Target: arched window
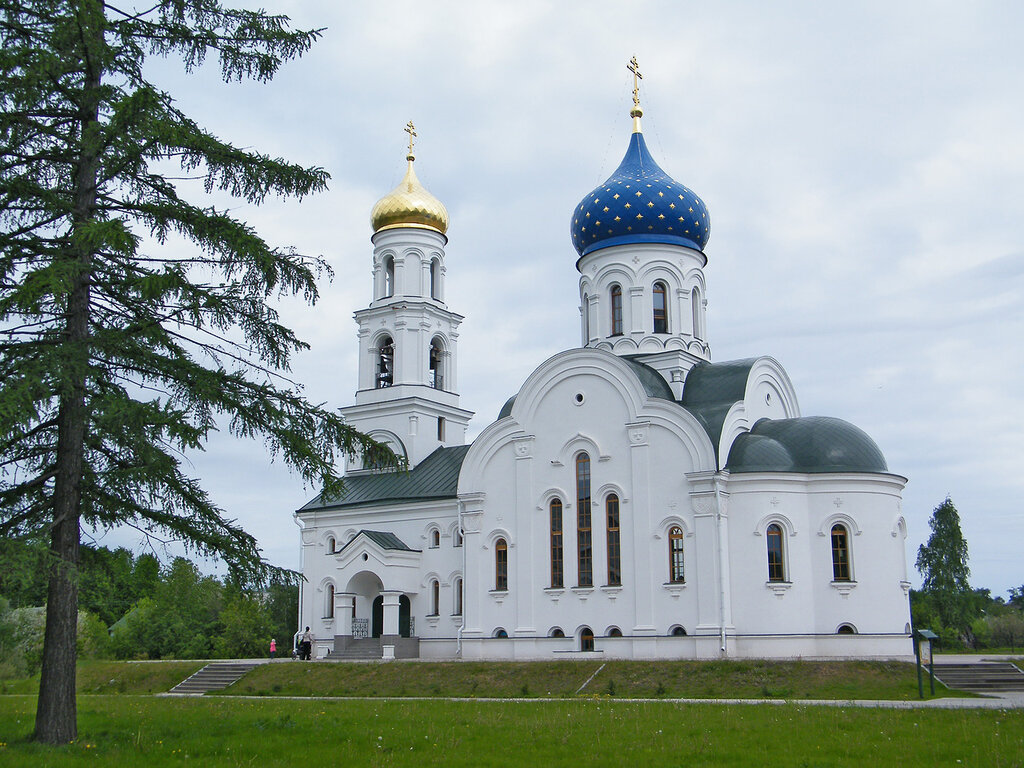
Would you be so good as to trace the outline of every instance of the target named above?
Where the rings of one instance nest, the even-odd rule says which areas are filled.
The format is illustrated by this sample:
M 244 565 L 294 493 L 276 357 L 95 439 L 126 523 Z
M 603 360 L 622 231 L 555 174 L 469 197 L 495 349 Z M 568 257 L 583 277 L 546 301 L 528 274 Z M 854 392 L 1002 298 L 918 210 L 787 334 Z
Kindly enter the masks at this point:
M 613 285 L 610 290 L 611 310 L 611 335 L 622 335 L 623 331 L 622 296 L 622 288 L 618 285 Z
M 463 614 L 463 579 L 461 577 L 454 579 L 454 606 L 453 615 L 460 616 Z
M 661 282 L 655 282 L 653 288 L 653 333 L 660 334 L 668 333 L 667 300 L 667 289 L 665 283 Z
M 508 632 L 504 629 L 499 627 L 495 630 L 494 635 L 495 638 L 508 638 Z
M 328 537 L 326 544 L 326 549 L 328 554 L 333 554 L 336 550 L 336 541 L 334 537 Z
M 393 257 L 388 256 L 385 261 L 384 267 L 385 275 L 385 290 L 384 297 L 390 297 L 394 295 L 395 287 L 395 267 Z
M 685 580 L 684 561 L 684 534 L 680 526 L 674 526 L 669 531 L 670 578 L 670 583 L 683 583 Z
M 586 652 L 595 650 L 594 639 L 594 632 L 588 627 L 584 627 L 580 633 L 580 650 Z
M 440 300 L 440 274 L 439 263 L 437 259 L 433 259 L 430 264 L 430 297 L 435 300 Z
M 590 341 L 589 304 L 588 294 L 583 295 L 581 311 L 582 315 L 583 343 L 585 347 Z
M 430 615 L 435 616 L 439 615 L 440 585 L 437 579 L 432 580 L 430 585 L 431 605 Z
M 505 538 L 499 538 L 495 544 L 495 591 L 508 591 L 508 546 Z
M 562 588 L 564 584 L 563 549 L 563 506 L 561 500 L 553 499 L 549 504 L 550 516 L 550 548 L 551 570 L 551 588 Z
M 694 287 L 691 292 L 691 301 L 693 328 L 693 336 L 698 339 L 702 338 L 701 319 L 701 293 L 698 287 Z
M 385 336 L 380 343 L 377 363 L 376 388 L 391 387 L 394 381 L 394 343 L 390 336 Z
M 443 359 L 443 351 L 439 339 L 434 339 L 431 343 L 429 354 L 429 383 L 431 387 L 440 390 L 444 390 Z
M 617 627 L 612 627 L 608 630 L 607 635 L 609 637 L 622 637 L 622 631 Z
M 335 594 L 335 586 L 332 584 L 328 584 L 325 593 L 325 603 L 324 618 L 334 618 Z
M 555 627 L 550 631 L 550 637 L 555 638 L 564 638 L 565 636 L 564 632 L 561 628 Z
M 776 582 L 785 582 L 785 576 L 783 542 L 783 536 L 781 526 L 773 522 L 767 528 L 766 534 L 767 542 L 767 554 L 769 581 Z
M 671 636 L 680 637 L 686 636 L 686 630 L 682 626 L 678 626 L 673 627 L 670 632 Z
M 440 544 L 440 533 L 438 529 L 432 529 L 430 533 L 430 548 L 438 548 Z
M 837 634 L 844 635 L 851 635 L 857 633 L 855 627 L 849 624 L 841 624 L 837 630 Z
M 619 511 L 619 500 L 616 494 L 610 494 L 606 500 L 607 552 L 608 576 L 608 586 L 621 586 L 621 565 Z
M 453 547 L 463 547 L 463 533 L 461 528 L 456 528 L 456 529 L 453 535 Z
M 593 559 L 591 521 L 590 474 L 590 460 L 588 454 L 580 453 L 576 458 L 577 516 L 578 587 L 593 587 Z
M 850 556 L 848 542 L 848 533 L 846 527 L 841 524 L 835 524 L 831 530 L 831 541 L 833 576 L 833 581 L 851 581 Z

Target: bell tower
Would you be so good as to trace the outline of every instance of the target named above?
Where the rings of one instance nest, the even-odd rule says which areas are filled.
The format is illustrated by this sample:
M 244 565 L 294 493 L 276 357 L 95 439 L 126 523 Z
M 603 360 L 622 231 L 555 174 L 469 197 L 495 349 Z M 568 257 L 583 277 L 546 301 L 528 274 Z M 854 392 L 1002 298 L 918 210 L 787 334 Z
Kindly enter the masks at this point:
M 423 187 L 415 174 L 413 149 L 416 132 L 411 120 L 405 130 L 410 135 L 406 174 L 398 186 L 376 203 L 371 214 L 373 253 L 373 295 L 368 307 L 353 313 L 358 326 L 359 350 L 358 387 L 354 405 L 341 409 L 350 425 L 384 443 L 406 458 L 411 469 L 440 446 L 464 445 L 466 431 L 472 412 L 461 409 L 457 392 L 457 332 L 463 317 L 449 310 L 445 300 L 445 249 L 449 219 L 446 207 Z M 349 472 L 364 469 L 358 459 L 350 461 Z

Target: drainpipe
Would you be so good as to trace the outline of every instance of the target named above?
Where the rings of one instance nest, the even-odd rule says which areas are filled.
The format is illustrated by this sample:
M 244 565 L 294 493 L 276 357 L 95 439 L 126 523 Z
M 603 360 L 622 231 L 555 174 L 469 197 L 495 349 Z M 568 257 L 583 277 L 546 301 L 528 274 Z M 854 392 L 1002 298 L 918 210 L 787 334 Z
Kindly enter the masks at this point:
M 467 563 L 467 557 L 466 553 L 467 545 L 463 523 L 463 516 L 464 504 L 461 499 L 457 501 L 458 519 L 458 531 L 462 541 L 462 590 L 461 605 L 462 611 L 461 622 L 457 629 L 457 655 L 460 659 L 462 655 L 462 637 L 463 631 L 466 621 L 466 602 L 465 597 L 466 593 Z
M 296 639 L 302 626 L 302 610 L 305 580 L 304 573 L 304 545 L 302 533 L 305 530 L 303 522 L 297 514 L 292 516 L 296 524 L 300 529 L 299 560 L 299 571 L 300 575 L 297 614 L 297 628 L 296 632 L 293 636 L 292 650 L 296 650 L 297 644 Z
M 726 544 L 723 529 L 723 520 L 719 481 L 719 475 L 717 472 L 714 481 L 715 485 L 716 515 L 719 552 L 719 564 L 718 573 L 720 592 L 720 650 L 724 655 L 726 651 L 726 629 L 725 616 L 726 594 L 724 575 L 726 550 Z

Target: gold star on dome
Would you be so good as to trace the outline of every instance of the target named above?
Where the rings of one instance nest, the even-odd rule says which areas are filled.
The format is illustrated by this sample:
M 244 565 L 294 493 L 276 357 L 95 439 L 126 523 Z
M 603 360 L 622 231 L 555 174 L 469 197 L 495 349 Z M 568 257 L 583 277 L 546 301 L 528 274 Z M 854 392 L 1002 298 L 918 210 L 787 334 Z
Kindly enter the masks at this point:
M 638 190 L 635 194 L 637 197 L 641 197 L 642 196 L 642 192 Z
M 652 208 L 654 207 L 654 203 L 652 202 L 648 202 L 647 206 Z
M 615 200 L 619 199 L 619 195 L 617 193 L 613 196 Z

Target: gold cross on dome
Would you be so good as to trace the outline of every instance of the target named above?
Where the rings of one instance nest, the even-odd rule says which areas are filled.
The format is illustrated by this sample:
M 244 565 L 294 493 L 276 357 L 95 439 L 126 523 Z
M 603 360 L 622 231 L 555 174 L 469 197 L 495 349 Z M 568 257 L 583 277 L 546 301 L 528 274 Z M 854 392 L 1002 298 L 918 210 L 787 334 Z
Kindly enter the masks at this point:
M 413 154 L 414 140 L 417 136 L 413 122 L 410 120 L 407 125 L 404 129 L 409 135 L 409 149 L 408 153 L 411 157 Z
M 642 75 L 639 70 L 639 66 L 635 54 L 627 65 L 627 69 L 632 72 L 634 81 L 633 94 L 634 107 L 639 107 L 639 82 L 642 78 Z

